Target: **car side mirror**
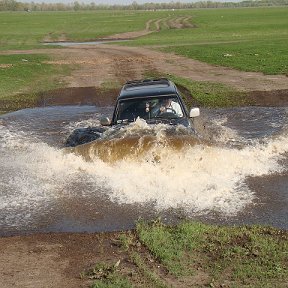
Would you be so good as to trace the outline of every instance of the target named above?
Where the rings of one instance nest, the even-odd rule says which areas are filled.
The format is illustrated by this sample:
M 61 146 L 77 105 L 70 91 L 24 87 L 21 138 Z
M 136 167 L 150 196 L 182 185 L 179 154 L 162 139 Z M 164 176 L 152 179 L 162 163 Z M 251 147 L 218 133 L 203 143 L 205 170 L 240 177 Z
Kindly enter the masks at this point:
M 200 115 L 200 111 L 199 108 L 192 108 L 190 111 L 189 117 L 191 118 L 198 117 Z
M 102 117 L 100 120 L 100 124 L 103 126 L 107 126 L 111 125 L 111 119 L 110 121 L 109 117 Z

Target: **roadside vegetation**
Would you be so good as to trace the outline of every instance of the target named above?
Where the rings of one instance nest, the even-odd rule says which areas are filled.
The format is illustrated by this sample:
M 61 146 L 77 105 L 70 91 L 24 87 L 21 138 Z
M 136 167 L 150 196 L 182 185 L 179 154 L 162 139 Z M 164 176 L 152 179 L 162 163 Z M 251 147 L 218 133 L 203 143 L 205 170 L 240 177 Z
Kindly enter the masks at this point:
M 31 54 L 28 55 L 20 54 L 14 55 L 0 55 L 0 110 L 5 111 L 9 111 L 16 110 L 22 107 L 33 107 L 36 105 L 38 98 L 37 93 L 43 91 L 56 88 L 65 85 L 56 78 L 59 74 L 65 74 L 69 73 L 69 67 L 61 66 L 55 66 L 44 63 L 50 59 L 47 55 Z
M 269 227 L 252 226 L 232 227 L 225 227 L 185 221 L 173 227 L 165 225 L 158 219 L 150 223 L 139 222 L 135 231 L 120 234 L 118 238 L 114 240 L 114 245 L 118 245 L 122 256 L 117 262 L 107 263 L 99 263 L 80 274 L 83 279 L 92 279 L 92 287 L 229 287 L 286 287 L 287 282 L 288 246 L 288 232 Z
M 246 106 L 250 104 L 249 100 L 246 96 L 245 92 L 240 92 L 232 88 L 220 83 L 197 81 L 193 81 L 173 75 L 169 75 L 168 78 L 175 82 L 178 87 L 183 87 L 182 93 L 186 105 L 190 108 L 193 106 L 206 107 L 212 108 L 221 107 Z M 187 91 L 189 93 L 184 93 Z
M 171 74 L 162 75 L 155 71 L 150 71 L 145 74 L 145 78 L 158 78 L 165 77 L 175 83 L 180 91 L 183 99 L 186 105 L 189 109 L 194 106 L 214 108 L 218 107 L 222 107 L 243 106 L 251 104 L 246 96 L 246 92 L 240 92 L 226 85 L 218 83 L 210 82 L 198 81 L 194 81 Z

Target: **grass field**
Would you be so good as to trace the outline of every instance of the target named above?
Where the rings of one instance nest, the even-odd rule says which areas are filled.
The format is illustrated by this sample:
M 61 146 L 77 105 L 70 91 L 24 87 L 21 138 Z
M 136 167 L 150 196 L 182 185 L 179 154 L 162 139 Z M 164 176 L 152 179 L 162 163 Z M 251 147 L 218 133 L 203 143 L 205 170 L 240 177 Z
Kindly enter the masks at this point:
M 236 69 L 245 71 L 262 72 L 265 74 L 283 74 L 288 76 L 288 64 L 287 41 L 275 39 L 272 43 L 267 40 L 249 41 L 238 42 L 236 43 L 231 43 L 196 45 L 176 46 L 162 49 L 164 50 L 162 51 L 171 52 L 201 61 L 222 66 L 231 67 Z
M 157 220 L 151 223 L 139 222 L 135 233 L 123 233 L 117 241 L 124 254 L 129 260 L 122 263 L 98 263 L 93 267 L 82 274 L 82 278 L 89 277 L 93 279 L 98 279 L 92 287 L 194 287 L 286 287 L 287 281 L 287 251 L 288 247 L 287 232 L 267 227 L 252 226 L 248 227 L 223 227 L 192 222 L 184 222 L 173 227 L 166 226 Z
M 191 16 L 190 22 L 194 24 L 195 28 L 184 29 L 180 30 L 176 29 L 167 29 L 163 28 L 162 32 L 152 34 L 133 42 L 133 45 L 168 45 L 170 46 L 177 45 L 207 43 L 214 43 L 230 41 L 244 41 L 267 40 L 270 42 L 275 39 L 282 40 L 287 40 L 288 34 L 287 28 L 288 22 L 287 17 L 288 7 L 282 7 L 280 8 L 262 8 L 228 9 L 213 9 L 191 10 L 186 10 L 167 12 L 167 15 L 157 16 L 160 18 L 166 16 L 170 18 L 181 16 Z
M 153 16 L 149 13 L 140 13 L 125 11 L 115 11 L 83 12 L 80 11 L 76 12 L 34 12 L 30 13 L 24 12 L 4 12 L 0 13 L 0 50 L 15 49 L 26 49 L 39 47 L 39 44 L 48 38 L 52 41 L 63 37 L 67 40 L 76 41 L 86 41 L 104 37 L 111 34 L 129 31 L 141 30 L 145 28 L 145 23 Z
M 46 55 L 32 54 L 27 55 L 17 54 L 15 55 L 0 55 L 0 102 L 1 110 L 7 111 L 16 110 L 22 107 L 34 107 L 37 100 L 37 93 L 43 91 L 59 87 L 64 84 L 59 82 L 57 75 L 69 74 L 70 68 L 62 65 L 55 66 L 44 63 L 50 58 Z
M 242 9 L 212 9 L 181 11 L 182 14 L 192 16 L 191 21 L 195 26 L 195 28 L 170 30 L 164 29 L 158 33 L 154 33 L 124 45 L 137 45 L 162 46 L 163 51 L 171 52 L 209 63 L 236 68 L 237 69 L 247 71 L 258 71 L 268 74 L 284 74 L 288 75 L 288 52 L 287 48 L 288 40 L 288 17 L 287 19 L 288 8 L 280 7 L 282 8 L 264 8 Z
M 6 98 L 12 94 L 15 89 L 19 92 L 23 94 L 27 92 L 38 92 L 38 89 L 49 89 L 54 88 L 52 84 L 47 81 L 47 75 L 59 72 L 56 68 L 64 68 L 61 66 L 56 66 L 44 63 L 49 60 L 49 57 L 45 55 L 33 54 L 26 55 L 18 54 L 15 55 L 0 55 L 0 99 Z M 30 83 L 33 78 L 33 84 Z M 37 84 L 41 83 L 41 85 Z
M 153 46 L 157 45 L 164 46 L 164 51 L 170 51 L 210 63 L 228 66 L 247 71 L 259 71 L 272 74 L 287 74 L 288 53 L 286 48 L 288 41 L 288 7 L 278 8 L 220 9 L 185 10 L 175 11 L 108 11 L 86 12 L 34 12 L 30 13 L 22 12 L 1 12 L 0 27 L 5 28 L 0 30 L 0 50 L 15 49 L 25 49 L 38 46 L 44 39 L 56 40 L 60 38 L 73 41 L 84 41 L 91 40 L 122 32 L 143 30 L 148 20 L 162 19 L 162 24 L 178 17 L 185 16 L 191 16 L 189 21 L 194 24 L 196 28 L 180 29 L 169 29 L 163 24 L 160 31 L 138 39 L 125 45 Z
M 288 38 L 288 7 L 272 8 L 216 9 L 161 11 L 120 11 L 58 12 L 0 12 L 0 50 L 41 48 L 54 49 L 50 47 L 44 46 L 40 42 L 58 40 L 83 41 L 93 40 L 122 32 L 143 30 L 148 20 L 153 20 L 150 29 L 155 32 L 129 42 L 122 43 L 122 45 L 147 46 L 164 51 L 176 53 L 187 57 L 214 64 L 231 67 L 241 70 L 250 71 L 260 71 L 267 74 L 288 74 L 288 52 L 287 48 Z M 7 97 L 23 91 L 30 91 L 35 80 L 40 79 L 37 89 L 44 90 L 54 85 L 52 75 L 56 76 L 67 73 L 68 69 L 60 69 L 41 63 L 37 56 L 31 55 L 27 63 L 21 62 L 22 55 L 18 56 L 0 56 L 0 71 L 0 98 Z M 181 17 L 190 17 L 189 22 L 195 28 L 175 29 L 169 29 L 167 23 Z M 156 32 L 156 24 L 159 19 L 160 32 Z M 6 64 L 13 64 L 10 68 L 4 67 Z

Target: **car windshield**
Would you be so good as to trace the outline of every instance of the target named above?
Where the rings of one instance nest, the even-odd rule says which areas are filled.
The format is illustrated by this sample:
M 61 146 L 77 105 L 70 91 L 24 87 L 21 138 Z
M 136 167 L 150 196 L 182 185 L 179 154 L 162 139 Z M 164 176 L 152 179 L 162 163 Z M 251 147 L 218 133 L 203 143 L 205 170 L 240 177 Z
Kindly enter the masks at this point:
M 178 97 L 165 97 L 161 96 L 163 97 L 144 98 L 121 100 L 118 105 L 118 112 L 116 116 L 116 120 L 118 123 L 124 121 L 130 121 L 128 122 L 135 121 L 139 117 L 146 120 L 153 119 L 175 119 L 183 117 L 183 111 L 181 106 L 177 98 Z

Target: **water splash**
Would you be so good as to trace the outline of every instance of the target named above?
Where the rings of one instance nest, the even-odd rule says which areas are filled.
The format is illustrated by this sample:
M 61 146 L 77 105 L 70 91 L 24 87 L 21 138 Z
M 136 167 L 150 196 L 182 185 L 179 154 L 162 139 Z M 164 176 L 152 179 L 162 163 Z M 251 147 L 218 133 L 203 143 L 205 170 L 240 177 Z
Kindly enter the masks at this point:
M 192 129 L 188 129 L 182 125 L 174 126 L 161 124 L 155 125 L 149 125 L 142 119 L 137 119 L 137 121 L 129 125 L 125 126 L 114 127 L 106 130 L 103 134 L 101 138 L 89 143 L 77 146 L 78 147 L 66 149 L 67 150 L 83 157 L 87 161 L 94 161 L 98 159 L 112 163 L 116 161 L 133 159 L 135 161 L 154 161 L 159 162 L 161 158 L 161 150 L 171 149 L 175 152 L 180 151 L 185 147 L 189 146 L 193 146 L 200 141 L 199 140 Z
M 93 199 L 104 197 L 115 203 L 125 204 L 149 205 L 155 209 L 161 211 L 171 208 L 180 208 L 190 215 L 202 215 L 214 211 L 226 216 L 235 215 L 253 202 L 256 196 L 246 184 L 247 177 L 265 175 L 287 171 L 287 167 L 280 161 L 287 158 L 288 146 L 286 125 L 279 134 L 254 140 L 241 148 L 223 145 L 226 139 L 232 138 L 240 141 L 242 136 L 235 133 L 229 134 L 230 128 L 225 130 L 225 122 L 218 122 L 221 129 L 226 131 L 219 145 L 204 143 L 184 133 L 185 129 L 181 126 L 172 131 L 164 124 L 152 126 L 140 121 L 126 129 L 108 130 L 99 143 L 94 143 L 81 147 L 77 153 L 71 153 L 43 142 L 32 133 L 25 133 L 4 121 L 0 125 L 0 155 L 1 159 L 0 170 L 0 226 L 18 227 L 22 225 L 30 225 L 40 215 L 49 215 L 51 206 L 67 199 L 73 199 L 94 197 Z M 108 159 L 119 142 L 123 147 L 120 153 L 126 152 L 126 156 L 107 161 L 99 153 L 99 146 Z M 97 201 L 91 203 L 92 209 L 97 210 Z
M 283 153 L 287 151 L 287 137 L 283 136 L 266 143 L 240 149 L 214 146 L 199 143 L 192 145 L 181 145 L 181 150 L 169 145 L 159 145 L 152 141 L 149 149 L 145 149 L 144 140 L 140 138 L 133 144 L 135 149 L 134 154 L 138 151 L 143 155 L 137 158 L 129 157 L 112 162 L 105 162 L 94 153 L 89 162 L 76 154 L 66 153 L 62 150 L 53 148 L 43 143 L 33 143 L 14 134 L 10 136 L 10 140 L 5 143 L 5 149 L 9 148 L 14 157 L 7 157 L 4 167 L 4 184 L 8 186 L 13 195 L 17 200 L 11 202 L 7 193 L 2 194 L 1 209 L 27 200 L 30 204 L 39 201 L 45 201 L 50 198 L 55 199 L 64 195 L 68 196 L 77 193 L 77 188 L 73 191 L 68 191 L 64 188 L 72 181 L 88 181 L 92 184 L 86 194 L 98 191 L 103 187 L 111 200 L 120 203 L 152 203 L 159 209 L 176 208 L 180 207 L 191 213 L 204 213 L 213 210 L 229 215 L 237 213 L 253 200 L 253 194 L 245 184 L 245 177 L 250 176 L 256 176 L 279 172 L 284 169 L 279 163 Z M 6 175 L 5 171 L 14 169 L 13 177 Z M 109 155 L 106 143 L 102 148 Z M 161 132 L 163 127 L 157 127 Z M 125 146 L 130 143 L 125 140 Z M 90 145 L 90 151 L 94 144 Z

